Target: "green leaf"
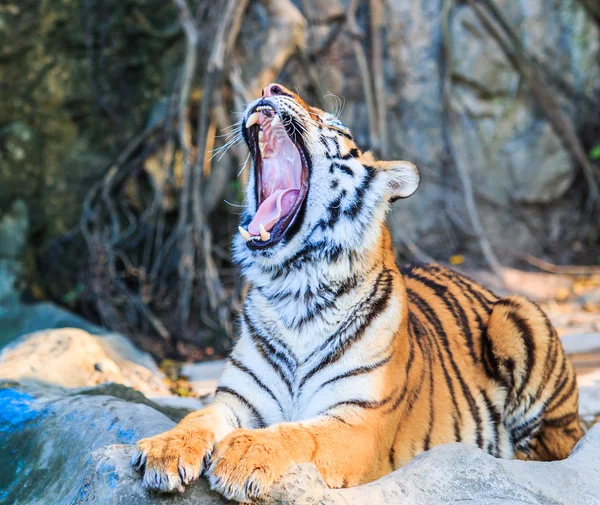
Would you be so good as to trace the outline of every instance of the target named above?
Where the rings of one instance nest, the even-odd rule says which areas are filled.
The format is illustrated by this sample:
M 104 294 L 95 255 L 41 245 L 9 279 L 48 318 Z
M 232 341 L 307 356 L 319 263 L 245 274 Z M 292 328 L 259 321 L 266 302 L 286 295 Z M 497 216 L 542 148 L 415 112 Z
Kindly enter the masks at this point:
M 593 148 L 592 148 L 589 154 L 590 159 L 594 161 L 600 159 L 600 145 L 597 145 Z

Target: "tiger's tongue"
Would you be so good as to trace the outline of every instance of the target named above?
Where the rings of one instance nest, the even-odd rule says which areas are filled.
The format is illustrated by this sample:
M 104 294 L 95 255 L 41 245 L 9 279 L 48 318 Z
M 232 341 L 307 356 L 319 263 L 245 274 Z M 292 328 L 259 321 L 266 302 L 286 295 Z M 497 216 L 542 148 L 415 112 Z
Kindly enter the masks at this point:
M 289 213 L 297 199 L 299 194 L 299 190 L 291 188 L 286 190 L 280 189 L 276 191 L 263 201 L 249 225 L 248 228 L 249 233 L 253 235 L 260 235 L 260 224 L 262 224 L 268 232 L 273 228 L 281 216 Z

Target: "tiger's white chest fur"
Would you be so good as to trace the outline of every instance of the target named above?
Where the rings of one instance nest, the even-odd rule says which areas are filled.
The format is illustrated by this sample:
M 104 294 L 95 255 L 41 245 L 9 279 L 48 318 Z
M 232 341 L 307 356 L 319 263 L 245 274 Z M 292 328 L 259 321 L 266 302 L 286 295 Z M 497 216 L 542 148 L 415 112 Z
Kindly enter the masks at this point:
M 335 276 L 335 268 L 315 262 L 297 270 L 293 268 L 280 278 L 259 278 L 248 295 L 245 305 L 240 334 L 220 382 L 220 387 L 233 388 L 257 407 L 266 424 L 307 419 L 334 412 L 337 407 L 380 401 L 384 367 L 376 368 L 389 355 L 394 335 L 400 325 L 402 301 L 394 293 L 395 282 L 392 273 L 379 267 L 366 274 L 354 275 L 346 268 L 346 275 Z M 328 268 L 327 275 L 323 274 L 322 268 Z

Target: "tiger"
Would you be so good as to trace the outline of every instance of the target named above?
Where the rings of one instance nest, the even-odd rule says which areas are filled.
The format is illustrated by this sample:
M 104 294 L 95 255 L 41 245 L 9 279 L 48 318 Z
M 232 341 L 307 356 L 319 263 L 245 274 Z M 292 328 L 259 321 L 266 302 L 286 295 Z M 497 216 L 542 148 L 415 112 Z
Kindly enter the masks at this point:
M 496 457 L 546 461 L 566 458 L 583 433 L 578 416 L 578 390 L 574 370 L 549 319 L 536 304 L 520 296 L 500 297 L 460 273 L 436 264 L 411 264 L 400 269 L 396 264 L 391 236 L 385 222 L 393 201 L 411 196 L 421 184 L 419 170 L 410 161 L 381 161 L 358 148 L 349 129 L 333 114 L 308 105 L 299 95 L 273 82 L 247 107 L 239 128 L 252 160 L 246 192 L 246 207 L 233 242 L 233 257 L 250 286 L 240 316 L 238 336 L 218 382 L 213 402 L 186 417 L 170 431 L 139 441 L 132 464 L 142 475 L 144 487 L 161 492 L 181 491 L 204 473 L 212 489 L 233 500 L 246 503 L 267 494 L 272 485 L 294 464 L 314 463 L 328 487 L 341 488 L 371 482 L 407 464 L 417 455 L 437 445 L 455 442 L 471 444 Z

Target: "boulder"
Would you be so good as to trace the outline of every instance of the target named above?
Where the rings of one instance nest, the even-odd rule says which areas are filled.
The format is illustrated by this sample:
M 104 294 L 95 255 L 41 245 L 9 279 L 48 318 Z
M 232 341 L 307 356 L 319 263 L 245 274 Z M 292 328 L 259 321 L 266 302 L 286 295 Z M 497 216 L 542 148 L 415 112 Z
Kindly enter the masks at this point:
M 83 330 L 75 328 L 64 328 L 38 331 L 19 338 L 0 352 L 0 378 L 17 380 L 22 379 L 32 379 L 65 387 L 78 387 L 91 386 L 106 382 L 115 382 L 129 386 L 151 396 L 165 396 L 170 394 L 161 374 L 150 356 L 136 348 L 124 337 L 118 334 L 93 335 Z
M 0 384 L 0 464 L 0 502 L 18 505 L 49 504 L 103 504 L 111 505 L 192 504 L 223 505 L 229 502 L 209 490 L 204 478 L 190 487 L 181 495 L 155 495 L 142 488 L 139 477 L 129 464 L 138 438 L 154 435 L 170 428 L 175 423 L 149 405 L 106 396 L 107 392 L 126 397 L 127 389 L 122 386 L 110 391 L 105 388 L 70 391 L 55 387 L 5 382 Z M 568 460 L 546 463 L 495 459 L 473 446 L 458 444 L 439 446 L 421 455 L 404 467 L 373 483 L 344 490 L 333 490 L 326 487 L 314 465 L 301 465 L 292 469 L 272 490 L 263 503 L 285 505 L 331 505 L 378 504 L 429 505 L 467 502 L 473 505 L 515 505 L 519 504 L 588 505 L 600 504 L 600 426 L 594 426 L 577 446 Z M 142 394 L 130 391 L 139 401 Z
M 216 389 L 219 378 L 225 365 L 225 360 L 217 360 L 201 363 L 193 363 L 185 364 L 181 370 L 181 375 L 185 376 L 190 382 L 191 386 L 196 393 L 201 396 L 208 395 L 212 395 Z
M 97 335 L 106 334 L 107 330 L 84 319 L 50 302 L 43 302 L 32 304 L 12 304 L 8 310 L 0 311 L 0 349 L 22 335 L 42 330 L 62 328 L 78 328 Z

